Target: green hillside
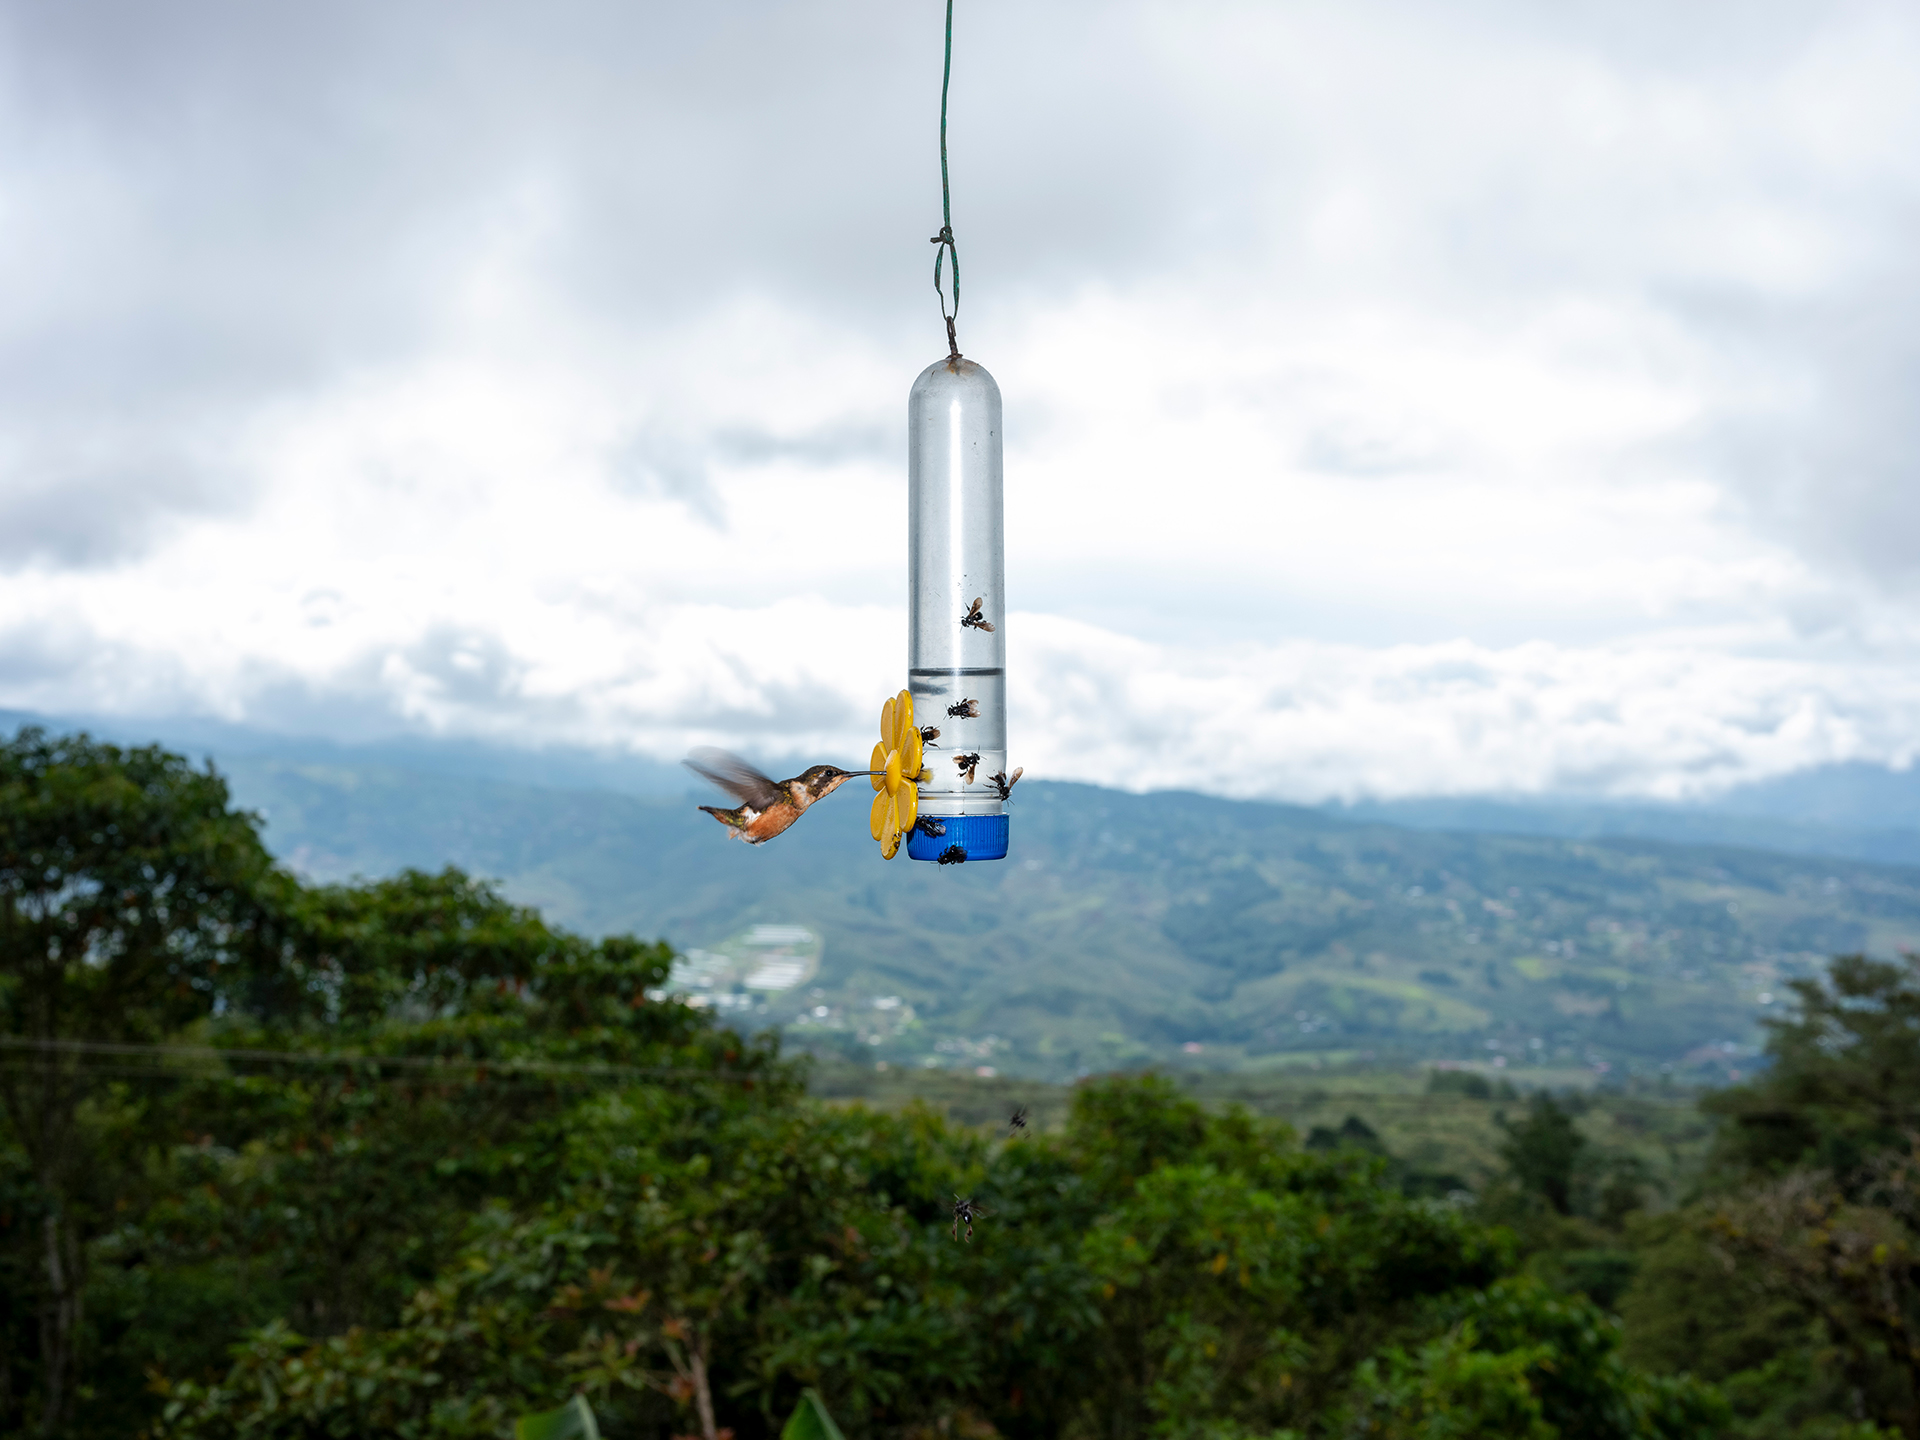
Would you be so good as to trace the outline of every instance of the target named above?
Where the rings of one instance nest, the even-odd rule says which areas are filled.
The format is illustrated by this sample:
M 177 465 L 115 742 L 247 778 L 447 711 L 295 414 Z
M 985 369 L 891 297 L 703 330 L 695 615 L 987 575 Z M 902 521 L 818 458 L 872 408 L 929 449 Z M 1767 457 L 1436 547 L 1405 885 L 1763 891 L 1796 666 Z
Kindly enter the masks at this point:
M 965 868 L 882 862 L 865 835 L 863 792 L 833 797 L 782 841 L 755 850 L 729 841 L 692 802 L 530 788 L 409 772 L 241 759 L 230 767 L 239 800 L 267 812 L 269 842 L 299 869 L 322 878 L 453 864 L 505 881 L 508 893 L 573 928 L 666 936 L 679 947 L 718 950 L 754 925 L 804 925 L 823 940 L 817 971 L 796 990 L 729 994 L 738 1021 L 785 1024 L 795 1042 L 891 1065 L 981 1066 L 1056 1078 L 1148 1061 L 1213 1069 L 1428 1057 L 1571 1070 L 1723 1072 L 1744 1062 L 1757 1021 L 1791 976 L 1815 971 L 1834 952 L 1920 948 L 1920 870 L 1727 848 L 1438 832 L 1352 822 L 1308 809 L 1173 793 L 1136 796 L 1079 785 L 1027 783 L 1018 791 L 1012 859 Z

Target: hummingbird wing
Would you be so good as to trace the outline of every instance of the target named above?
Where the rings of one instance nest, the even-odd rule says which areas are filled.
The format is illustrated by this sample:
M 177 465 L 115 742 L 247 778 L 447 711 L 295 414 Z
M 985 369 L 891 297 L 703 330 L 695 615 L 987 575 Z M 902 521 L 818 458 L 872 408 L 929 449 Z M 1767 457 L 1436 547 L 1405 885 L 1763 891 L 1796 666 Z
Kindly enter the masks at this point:
M 682 763 L 744 804 L 763 811 L 780 800 L 781 795 L 775 782 L 743 759 L 727 751 L 712 747 L 702 747 L 694 751 Z

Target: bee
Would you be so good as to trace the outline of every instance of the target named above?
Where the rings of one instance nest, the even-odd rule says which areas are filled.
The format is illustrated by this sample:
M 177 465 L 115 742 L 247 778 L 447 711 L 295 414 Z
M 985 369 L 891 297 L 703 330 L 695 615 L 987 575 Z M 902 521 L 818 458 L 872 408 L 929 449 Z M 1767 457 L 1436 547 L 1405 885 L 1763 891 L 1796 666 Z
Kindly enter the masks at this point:
M 954 756 L 955 763 L 968 785 L 975 783 L 977 768 L 980 762 L 980 755 L 976 752 Z
M 1019 767 L 1009 776 L 1002 772 L 994 774 L 989 781 L 996 789 L 1000 800 L 1005 801 L 1010 798 L 1011 790 L 1024 773 L 1024 767 Z
M 937 858 L 937 863 L 943 866 L 951 864 L 962 864 L 968 859 L 968 853 L 964 847 L 956 843 L 947 847 Z
M 942 836 L 947 832 L 944 822 L 931 816 L 922 814 L 918 817 L 915 824 L 915 829 L 930 838 L 937 838 Z
M 1015 1109 L 1009 1118 L 1009 1138 L 1028 1128 L 1028 1107 L 1022 1106 Z
M 955 1193 L 953 1209 L 953 1237 L 956 1242 L 960 1239 L 960 1228 L 964 1223 L 966 1240 L 970 1243 L 972 1237 L 974 1220 L 989 1213 L 986 1208 L 970 1197 L 962 1197 Z
M 996 628 L 984 618 L 981 612 L 984 597 L 975 597 L 968 612 L 960 621 L 962 628 L 974 628 L 991 634 Z
M 920 727 L 920 735 L 924 745 L 932 745 L 937 739 L 941 732 L 939 728 L 931 726 Z
M 978 718 L 980 713 L 979 702 L 973 699 L 964 699 L 949 707 L 946 712 L 949 718 L 961 719 L 970 718 Z

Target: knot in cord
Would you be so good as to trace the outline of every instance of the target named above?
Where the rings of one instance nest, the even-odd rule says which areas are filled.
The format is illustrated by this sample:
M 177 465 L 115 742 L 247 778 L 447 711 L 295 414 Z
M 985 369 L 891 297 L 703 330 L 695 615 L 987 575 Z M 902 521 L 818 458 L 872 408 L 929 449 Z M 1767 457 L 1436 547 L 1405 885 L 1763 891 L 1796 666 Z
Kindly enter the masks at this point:
M 956 247 L 951 227 L 943 225 L 939 234 L 930 238 L 930 242 L 942 248 L 937 252 L 934 274 L 934 288 L 939 299 L 949 341 L 950 361 L 960 359 L 961 355 L 957 344 L 956 325 L 959 294 L 959 267 Z M 953 302 L 951 314 L 948 309 L 945 295 L 941 288 L 943 264 L 950 255 L 952 259 L 952 284 Z

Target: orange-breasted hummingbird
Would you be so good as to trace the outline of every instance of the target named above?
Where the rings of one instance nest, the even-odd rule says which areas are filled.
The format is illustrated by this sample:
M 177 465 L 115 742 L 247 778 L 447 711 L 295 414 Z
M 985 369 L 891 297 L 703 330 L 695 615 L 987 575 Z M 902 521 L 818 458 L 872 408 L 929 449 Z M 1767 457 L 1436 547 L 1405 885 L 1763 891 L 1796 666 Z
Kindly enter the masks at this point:
M 742 802 L 736 809 L 699 806 L 748 844 L 761 844 L 785 832 L 814 803 L 835 790 L 848 779 L 871 775 L 874 771 L 850 771 L 829 765 L 815 765 L 788 780 L 775 781 L 741 758 L 718 748 L 698 748 L 682 763 Z

